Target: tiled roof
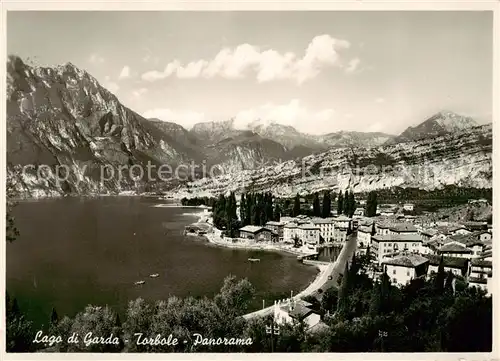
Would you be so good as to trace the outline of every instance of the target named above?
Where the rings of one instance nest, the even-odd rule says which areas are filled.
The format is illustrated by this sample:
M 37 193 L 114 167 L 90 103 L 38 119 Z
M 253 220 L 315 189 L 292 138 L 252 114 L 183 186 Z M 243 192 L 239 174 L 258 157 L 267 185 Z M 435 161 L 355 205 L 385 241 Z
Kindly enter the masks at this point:
M 295 302 L 292 302 L 292 305 L 288 304 L 281 306 L 281 309 L 285 311 L 292 317 L 296 319 L 301 320 L 308 316 L 310 314 L 315 312 L 311 309 L 308 307 L 312 304 L 304 302 L 300 300 L 296 300 Z
M 434 229 L 428 229 L 421 231 L 421 234 L 429 236 L 431 236 L 431 237 L 437 234 L 438 232 L 438 230 Z
M 379 242 L 422 242 L 422 238 L 420 235 L 416 234 L 390 234 L 388 235 L 376 235 L 372 236 L 372 239 Z
M 288 223 L 283 227 L 286 228 L 296 228 L 299 226 L 295 223 Z
M 464 258 L 454 257 L 443 257 L 443 263 L 445 267 L 452 268 L 457 268 L 462 269 L 467 267 L 468 261 L 468 260 Z M 425 255 L 425 257 L 429 259 L 430 263 L 430 265 L 438 266 L 440 262 L 441 256 L 431 255 Z
M 389 226 L 389 230 L 396 232 L 417 232 L 417 231 L 416 227 L 412 224 L 408 223 L 400 223 L 396 224 L 393 224 Z
M 252 233 L 257 233 L 257 232 L 262 230 L 266 230 L 264 227 L 251 225 L 247 225 L 239 229 L 239 231 L 247 232 Z
M 384 264 L 400 266 L 409 267 L 416 267 L 429 261 L 428 259 L 424 257 L 417 254 L 413 254 L 411 255 L 406 255 L 391 259 L 385 260 L 383 262 Z
M 334 224 L 334 222 L 333 218 L 313 218 L 312 221 L 312 223 L 317 224 Z
M 459 235 L 461 234 L 456 235 L 452 235 L 448 237 L 454 241 L 459 242 L 465 245 L 466 246 L 472 246 L 478 244 L 483 245 L 483 243 L 478 239 L 477 235 L 469 234 L 465 235 Z
M 303 224 L 298 227 L 305 230 L 320 230 L 320 228 L 319 227 L 314 225 L 315 224 Z
M 438 250 L 441 252 L 463 253 L 472 253 L 472 250 L 468 249 L 464 246 L 460 244 L 452 243 L 448 243 L 444 245 Z
M 359 226 L 358 228 L 358 232 L 371 233 L 372 231 L 372 227 L 370 226 Z

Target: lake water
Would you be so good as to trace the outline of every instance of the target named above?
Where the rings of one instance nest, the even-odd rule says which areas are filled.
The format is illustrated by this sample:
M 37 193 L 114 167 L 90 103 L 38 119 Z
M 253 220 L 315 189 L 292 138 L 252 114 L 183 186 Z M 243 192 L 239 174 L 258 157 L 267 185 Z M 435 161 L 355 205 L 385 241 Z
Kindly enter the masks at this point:
M 20 306 L 37 325 L 46 324 L 53 306 L 60 316 L 64 315 L 73 316 L 88 304 L 101 305 L 108 304 L 121 313 L 126 307 L 128 301 L 140 297 L 150 300 L 166 299 L 171 295 L 181 296 L 213 296 L 220 288 L 225 277 L 231 273 L 239 278 L 247 277 L 257 290 L 252 310 L 262 307 L 262 299 L 268 306 L 276 299 L 288 296 L 292 290 L 296 293 L 305 288 L 316 276 L 317 270 L 313 267 L 303 265 L 297 261 L 296 256 L 283 253 L 229 249 L 212 246 L 200 238 L 182 236 L 183 227 L 196 219 L 191 213 L 200 211 L 192 208 L 153 207 L 158 204 L 167 202 L 153 198 L 133 197 L 103 197 L 90 199 L 70 198 L 30 201 L 24 201 L 15 206 L 14 213 L 21 235 L 16 241 L 6 246 L 7 288 L 10 295 L 17 298 Z M 262 259 L 257 263 L 251 263 L 246 260 L 251 257 Z M 145 285 L 135 286 L 135 281 L 146 280 Z M 148 278 L 152 273 L 159 273 L 159 278 Z

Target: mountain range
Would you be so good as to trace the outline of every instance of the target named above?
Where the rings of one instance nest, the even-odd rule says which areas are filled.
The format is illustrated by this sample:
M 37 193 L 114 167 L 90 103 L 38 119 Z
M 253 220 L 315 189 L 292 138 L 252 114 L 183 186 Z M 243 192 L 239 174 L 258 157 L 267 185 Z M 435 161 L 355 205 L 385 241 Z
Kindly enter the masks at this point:
M 434 144 L 437 140 L 461 134 L 463 143 L 473 148 L 476 140 L 480 146 L 480 152 L 491 152 L 491 132 L 475 123 L 473 119 L 448 112 L 440 112 L 417 126 L 408 128 L 399 137 L 383 133 L 339 132 L 322 135 L 313 135 L 302 133 L 289 126 L 257 119 L 244 129 L 237 129 L 234 119 L 222 121 L 198 123 L 188 130 L 178 124 L 157 119 L 146 119 L 121 103 L 116 96 L 100 85 L 94 77 L 70 63 L 54 67 L 33 67 L 26 64 L 18 56 L 9 56 L 7 64 L 7 148 L 8 178 L 21 196 L 31 197 L 52 196 L 67 194 L 86 194 L 109 193 L 131 190 L 142 192 L 175 190 L 182 193 L 186 186 L 204 188 L 196 182 L 200 173 L 198 165 L 202 163 L 209 167 L 217 166 L 218 170 L 211 179 L 202 180 L 207 184 L 221 177 L 248 174 L 280 164 L 297 164 L 308 159 L 322 159 L 322 163 L 333 154 L 363 154 L 367 151 L 376 152 L 376 159 L 390 157 L 395 148 L 407 143 L 427 144 L 428 149 L 439 149 L 441 156 L 447 152 Z M 168 163 L 172 168 L 180 164 L 192 164 L 183 170 L 184 181 L 174 178 L 159 182 L 134 179 L 129 170 L 122 170 L 104 182 L 100 181 L 103 168 L 119 169 L 120 165 L 145 167 L 148 163 L 157 166 L 152 171 L 153 178 L 158 179 L 157 168 Z M 57 165 L 72 169 L 66 181 L 59 184 L 56 180 Z M 42 179 L 35 173 L 45 164 L 49 175 Z M 22 166 L 33 165 L 27 172 L 21 172 Z M 469 144 L 465 139 L 468 135 L 474 134 Z M 286 183 L 287 175 L 281 180 Z

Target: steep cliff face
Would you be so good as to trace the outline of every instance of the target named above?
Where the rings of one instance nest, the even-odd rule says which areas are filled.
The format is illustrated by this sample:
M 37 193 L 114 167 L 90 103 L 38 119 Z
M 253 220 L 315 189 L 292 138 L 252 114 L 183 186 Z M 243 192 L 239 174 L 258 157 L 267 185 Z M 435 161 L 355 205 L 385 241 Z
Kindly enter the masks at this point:
M 154 164 L 176 162 L 189 156 L 171 145 L 171 140 L 164 133 L 154 136 L 145 128 L 146 120 L 120 103 L 116 97 L 100 85 L 92 76 L 69 63 L 53 68 L 31 67 L 23 63 L 19 57 L 12 56 L 8 58 L 7 71 L 7 151 L 8 171 L 15 184 L 18 191 L 28 196 L 39 196 L 72 193 L 82 194 L 100 192 L 127 190 L 137 186 L 127 174 L 101 183 L 100 170 L 107 166 L 116 169 L 121 165 L 143 165 L 150 161 Z M 68 166 L 71 170 L 66 182 L 55 182 L 57 167 Z M 48 174 L 42 177 L 36 175 L 42 165 Z M 27 171 L 21 171 L 22 166 L 31 166 Z
M 297 193 L 306 194 L 325 189 L 338 191 L 350 188 L 357 192 L 364 192 L 383 188 L 400 187 L 414 187 L 424 189 L 436 189 L 448 184 L 471 187 L 484 188 L 492 188 L 492 125 L 486 125 L 429 139 L 372 148 L 352 148 L 332 149 L 326 152 L 306 157 L 299 161 L 287 161 L 253 170 L 221 175 L 212 179 L 202 179 L 191 182 L 187 188 L 180 187 L 169 195 L 173 197 L 179 197 L 201 195 L 214 196 L 222 192 L 248 190 L 262 191 L 269 190 L 278 196 L 292 196 Z

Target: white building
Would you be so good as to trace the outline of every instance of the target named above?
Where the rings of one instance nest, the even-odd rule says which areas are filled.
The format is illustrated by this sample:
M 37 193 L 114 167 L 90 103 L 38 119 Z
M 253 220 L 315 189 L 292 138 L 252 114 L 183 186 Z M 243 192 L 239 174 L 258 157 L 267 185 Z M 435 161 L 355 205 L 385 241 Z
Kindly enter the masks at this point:
M 385 235 L 375 235 L 371 237 L 371 241 L 370 250 L 376 257 L 379 263 L 390 254 L 401 252 L 413 253 L 417 253 L 421 250 L 422 239 L 420 235 L 416 234 L 387 234 Z
M 401 286 L 405 285 L 415 278 L 425 276 L 427 273 L 427 269 L 429 261 L 428 259 L 417 254 L 411 254 L 407 255 L 404 255 L 390 259 L 383 260 L 384 269 L 394 285 Z
M 275 301 L 273 310 L 274 320 L 278 325 L 282 325 L 286 323 L 291 324 L 300 322 L 304 322 L 304 323 L 308 329 L 312 328 L 320 323 L 320 315 L 316 313 L 310 308 L 313 305 L 300 299 L 287 299 L 280 301 Z
M 326 242 L 333 242 L 334 238 L 334 232 L 335 226 L 333 218 L 313 218 L 311 223 L 320 228 L 320 235 L 325 241 Z
M 371 244 L 371 240 L 372 226 L 359 226 L 358 228 L 357 235 L 358 245 L 361 247 L 365 247 Z
M 320 241 L 320 227 L 317 226 L 311 223 L 307 223 L 298 226 L 299 232 L 299 238 L 305 243 L 309 244 L 318 245 Z
M 470 277 L 473 278 L 483 278 L 485 279 L 492 276 L 492 263 L 493 262 L 479 259 L 473 259 L 471 262 L 471 270 Z
M 286 224 L 285 225 L 283 231 L 283 242 L 286 243 L 294 243 L 294 241 L 295 237 L 299 237 L 299 231 L 298 224 L 296 223 L 291 222 Z
M 334 218 L 334 242 L 342 243 L 346 241 L 348 228 L 349 228 L 350 225 L 352 230 L 352 219 L 344 215 L 340 215 L 340 216 Z
M 406 211 L 413 211 L 414 209 L 414 204 L 408 203 L 403 205 L 403 209 Z

